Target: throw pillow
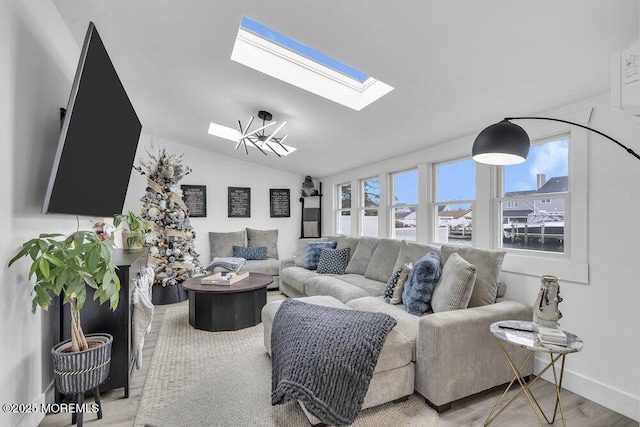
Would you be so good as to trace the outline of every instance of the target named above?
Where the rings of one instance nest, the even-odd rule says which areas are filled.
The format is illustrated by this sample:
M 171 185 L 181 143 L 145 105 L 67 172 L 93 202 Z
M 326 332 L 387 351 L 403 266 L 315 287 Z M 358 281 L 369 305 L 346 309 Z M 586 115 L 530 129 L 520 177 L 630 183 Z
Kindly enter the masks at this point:
M 341 275 L 345 273 L 349 252 L 349 248 L 336 249 L 322 248 L 317 268 L 317 273 L 322 274 L 334 274 Z
M 407 279 L 413 268 L 413 263 L 405 263 L 402 267 L 402 271 L 399 278 L 390 300 L 390 304 L 402 304 L 402 296 Z
M 495 303 L 497 292 L 499 276 L 506 251 L 480 249 L 471 247 L 466 247 L 443 244 L 441 247 L 441 255 L 443 264 L 445 264 L 452 253 L 457 253 L 469 263 L 476 266 L 477 272 L 474 286 L 468 306 L 471 307 L 481 306 Z
M 233 256 L 237 258 L 243 258 L 247 260 L 267 260 L 267 248 L 263 246 L 261 247 L 243 247 L 233 245 Z
M 384 298 L 385 302 L 389 303 L 393 295 L 395 289 L 397 285 L 398 280 L 402 272 L 402 267 L 397 269 L 389 279 L 385 287 L 384 292 Z
M 337 243 L 338 242 L 334 241 L 329 242 L 308 242 L 305 255 L 305 259 L 303 267 L 308 270 L 316 270 L 318 266 L 319 259 L 323 248 L 335 249 Z
M 212 259 L 216 257 L 233 257 L 233 245 L 242 246 L 246 246 L 246 232 L 243 230 L 236 232 L 209 232 L 210 248 L 210 255 Z
M 364 275 L 372 257 L 372 255 L 380 239 L 372 237 L 361 237 L 348 265 L 347 266 L 346 272 L 350 274 L 355 274 Z
M 257 230 L 248 228 L 246 229 L 247 235 L 247 246 L 252 247 L 259 247 L 263 246 L 267 248 L 267 257 L 270 258 L 278 259 L 278 230 Z
M 297 241 L 295 256 L 295 265 L 299 267 L 303 267 L 305 261 L 307 244 L 310 242 L 314 242 L 323 241 L 325 242 L 329 240 L 323 236 L 323 238 L 309 239 L 302 238 Z
M 404 289 L 402 296 L 402 300 L 408 313 L 420 316 L 429 310 L 431 306 L 431 300 L 433 289 L 439 278 L 441 273 L 440 260 L 438 254 L 434 252 L 429 252 L 422 258 L 416 262 L 406 283 Z
M 402 245 L 402 241 L 394 239 L 382 238 L 384 239 L 380 239 L 372 255 L 364 275 L 366 278 L 382 282 L 388 281 L 391 276 L 397 270 L 394 266 Z
M 434 288 L 431 303 L 432 308 L 434 313 L 467 308 L 472 293 L 476 278 L 476 267 L 466 261 L 458 254 L 454 253 L 449 258 L 444 265 L 440 279 Z

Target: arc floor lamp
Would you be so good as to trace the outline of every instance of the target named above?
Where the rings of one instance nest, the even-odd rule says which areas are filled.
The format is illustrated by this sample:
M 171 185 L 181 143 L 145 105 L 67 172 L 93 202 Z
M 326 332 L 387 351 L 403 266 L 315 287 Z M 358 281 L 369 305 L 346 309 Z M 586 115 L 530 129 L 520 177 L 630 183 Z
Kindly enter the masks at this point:
M 565 123 L 583 128 L 596 133 L 612 141 L 636 158 L 640 161 L 640 156 L 630 148 L 611 137 L 601 132 L 586 126 L 576 123 L 559 119 L 544 117 L 509 117 L 504 119 L 500 122 L 492 125 L 483 130 L 476 138 L 473 145 L 472 154 L 473 159 L 477 162 L 496 165 L 510 165 L 524 162 L 528 154 L 530 145 L 530 141 L 529 137 L 523 128 L 511 122 L 511 120 L 547 120 Z

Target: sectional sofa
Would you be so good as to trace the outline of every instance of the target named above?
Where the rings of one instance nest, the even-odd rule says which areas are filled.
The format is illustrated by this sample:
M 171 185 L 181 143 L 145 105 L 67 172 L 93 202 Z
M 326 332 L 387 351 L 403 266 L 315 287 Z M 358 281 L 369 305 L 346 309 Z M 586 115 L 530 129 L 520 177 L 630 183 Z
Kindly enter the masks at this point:
M 396 330 L 406 337 L 410 344 L 415 373 L 414 389 L 425 398 L 428 404 L 440 412 L 450 409 L 452 402 L 508 382 L 512 379 L 512 372 L 489 329 L 492 323 L 502 320 L 532 320 L 532 307 L 518 302 L 505 300 L 506 285 L 498 282 L 504 252 L 449 245 L 435 246 L 395 240 L 367 237 L 330 236 L 319 239 L 300 239 L 294 260 L 281 260 L 280 289 L 288 297 L 330 296 L 354 309 L 387 313 L 397 320 Z M 434 313 L 430 311 L 421 316 L 409 314 L 403 304 L 388 304 L 383 296 L 387 282 L 394 272 L 406 263 L 414 263 L 429 252 L 437 252 L 443 269 L 449 258 L 464 259 L 467 265 L 475 266 L 476 275 L 471 278 L 470 298 L 467 294 L 468 307 Z M 311 241 L 336 241 L 337 248 L 349 248 L 349 257 L 345 275 L 321 274 L 303 267 L 306 255 L 306 246 Z M 526 350 L 513 348 L 514 360 L 525 360 Z M 526 376 L 534 372 L 531 359 L 521 372 Z

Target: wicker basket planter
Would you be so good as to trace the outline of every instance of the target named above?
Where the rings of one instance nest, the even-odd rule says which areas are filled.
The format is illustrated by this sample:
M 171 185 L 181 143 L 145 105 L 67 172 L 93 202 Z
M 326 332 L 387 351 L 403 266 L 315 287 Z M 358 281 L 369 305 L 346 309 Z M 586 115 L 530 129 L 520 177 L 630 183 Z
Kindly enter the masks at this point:
M 88 350 L 77 352 L 64 352 L 70 345 L 72 340 L 66 340 L 54 346 L 51 351 L 53 360 L 56 387 L 61 393 L 69 395 L 82 393 L 94 389 L 107 379 L 110 365 L 113 337 L 105 333 L 89 334 L 85 336 L 90 345 Z M 100 342 L 104 343 L 92 346 L 90 342 Z

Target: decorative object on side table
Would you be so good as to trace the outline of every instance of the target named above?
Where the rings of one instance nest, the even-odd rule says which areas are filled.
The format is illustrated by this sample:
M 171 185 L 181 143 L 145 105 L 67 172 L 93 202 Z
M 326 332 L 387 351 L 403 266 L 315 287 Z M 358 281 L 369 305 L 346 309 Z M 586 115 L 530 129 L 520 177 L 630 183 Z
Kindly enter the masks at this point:
M 119 227 L 123 222 L 127 224 L 127 229 L 122 229 L 122 233 L 123 249 L 141 249 L 145 242 L 146 234 L 149 230 L 149 226 L 148 221 L 142 218 L 131 211 L 126 214 L 119 214 L 114 216 L 114 226 Z
M 532 326 L 535 333 L 536 337 L 542 345 L 566 345 L 567 341 L 566 335 L 558 327 L 558 322 L 562 315 L 558 308 L 559 303 L 563 301 L 560 295 L 560 287 L 558 281 L 558 277 L 551 275 L 541 275 L 541 286 L 533 308 L 533 321 Z
M 183 193 L 178 183 L 182 178 L 191 172 L 190 168 L 182 164 L 183 155 L 171 154 L 161 147 L 156 154 L 147 150 L 149 160 L 139 160 L 139 165 L 134 168 L 143 175 L 147 176 L 147 187 L 145 195 L 140 199 L 143 203 L 141 216 L 151 224 L 150 231 L 147 235 L 145 246 L 149 247 L 148 264 L 154 268 L 155 274 L 152 301 L 154 305 L 175 303 L 188 299 L 188 294 L 180 285 L 195 274 L 204 273 L 194 246 L 195 233 L 189 219 L 188 209 L 183 200 Z
M 85 391 L 93 390 L 98 409 L 98 419 L 102 418 L 98 386 L 107 379 L 111 357 L 112 336 L 106 333 L 84 335 L 80 322 L 80 312 L 86 300 L 87 286 L 95 289 L 95 295 L 101 304 L 107 302 L 113 311 L 117 308 L 119 301 L 120 282 L 115 270 L 116 266 L 111 257 L 112 240 L 102 240 L 94 231 L 78 231 L 67 236 L 59 234 L 42 234 L 22 244 L 22 249 L 9 261 L 9 267 L 23 257 L 29 256 L 31 260 L 29 278 L 35 274 L 36 282 L 33 289 L 32 311 L 35 312 L 37 305 L 46 311 L 52 303 L 52 295 L 63 297 L 63 303 L 69 304 L 71 315 L 71 339 L 56 344 L 51 351 L 53 360 L 56 387 L 62 394 L 75 394 L 75 402 L 82 405 Z M 72 414 L 72 423 L 82 426 L 82 412 Z

